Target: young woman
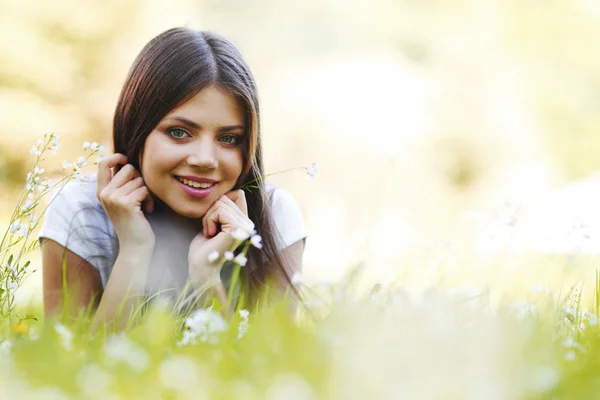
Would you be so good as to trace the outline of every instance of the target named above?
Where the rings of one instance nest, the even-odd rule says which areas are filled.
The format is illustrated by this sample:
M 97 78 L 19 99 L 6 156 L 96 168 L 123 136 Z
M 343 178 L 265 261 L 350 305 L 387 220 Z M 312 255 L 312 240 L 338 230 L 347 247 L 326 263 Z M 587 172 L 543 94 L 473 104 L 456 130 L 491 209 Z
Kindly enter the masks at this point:
M 234 232 L 255 230 L 262 238 L 262 249 L 250 247 L 244 272 L 252 299 L 272 280 L 281 291 L 289 288 L 291 275 L 301 267 L 306 230 L 298 206 L 289 192 L 264 184 L 257 90 L 252 74 L 236 48 L 217 34 L 183 28 L 173 28 L 152 39 L 139 54 L 129 72 L 116 107 L 113 129 L 114 154 L 99 160 L 97 178 L 88 182 L 71 182 L 59 193 L 51 204 L 39 235 L 42 243 L 45 314 L 50 315 L 62 309 L 64 284 L 74 291 L 76 308 L 66 311 L 75 314 L 80 306 L 92 306 L 95 312 L 92 330 L 104 322 L 117 329 L 125 327 L 135 298 L 154 292 L 189 287 L 198 288 L 214 277 L 218 260 L 212 261 L 214 252 L 222 255 L 234 245 Z M 222 268 L 221 277 L 226 282 L 232 269 Z M 257 186 L 251 190 L 240 190 L 247 182 Z

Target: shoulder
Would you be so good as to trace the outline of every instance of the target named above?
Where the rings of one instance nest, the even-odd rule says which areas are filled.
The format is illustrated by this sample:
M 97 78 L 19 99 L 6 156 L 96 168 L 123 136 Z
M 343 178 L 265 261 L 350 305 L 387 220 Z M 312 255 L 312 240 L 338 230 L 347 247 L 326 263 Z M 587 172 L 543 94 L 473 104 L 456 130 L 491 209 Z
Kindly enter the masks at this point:
M 275 225 L 283 241 L 284 247 L 288 246 L 307 237 L 308 233 L 300 207 L 292 194 L 288 191 L 270 184 L 265 184 L 265 191 L 270 203 L 270 207 Z
M 68 182 L 61 188 L 55 192 L 50 204 L 57 202 L 64 205 L 81 206 L 86 206 L 94 208 L 102 208 L 101 204 L 97 198 L 96 193 L 97 184 L 96 175 L 90 175 L 92 176 L 77 178 Z

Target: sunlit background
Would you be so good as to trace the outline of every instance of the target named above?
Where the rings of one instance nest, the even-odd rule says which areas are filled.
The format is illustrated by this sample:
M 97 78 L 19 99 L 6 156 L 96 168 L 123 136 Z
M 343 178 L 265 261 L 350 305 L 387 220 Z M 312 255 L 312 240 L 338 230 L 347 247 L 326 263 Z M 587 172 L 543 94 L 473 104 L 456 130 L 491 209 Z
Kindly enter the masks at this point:
M 62 160 L 74 160 L 81 154 L 83 141 L 98 141 L 110 150 L 112 117 L 117 98 L 130 64 L 146 42 L 169 27 L 182 25 L 219 32 L 238 45 L 256 76 L 260 93 L 267 172 L 317 163 L 319 173 L 313 180 L 299 170 L 273 177 L 272 182 L 292 192 L 301 208 L 310 233 L 304 259 L 304 275 L 313 280 L 339 280 L 354 266 L 363 264 L 363 280 L 368 286 L 376 282 L 421 286 L 444 284 L 457 288 L 497 287 L 505 290 L 543 284 L 557 288 L 594 276 L 594 255 L 600 251 L 600 215 L 600 176 L 593 175 L 600 166 L 600 47 L 600 3 L 593 0 L 549 1 L 493 0 L 413 1 L 388 0 L 204 1 L 111 0 L 100 2 L 64 0 L 54 2 L 0 0 L 0 227 L 5 228 L 32 161 L 28 150 L 44 132 L 53 131 L 61 135 L 61 150 L 44 164 L 48 175 L 60 176 Z M 41 302 L 41 271 L 29 279 L 20 298 Z M 30 256 L 34 265 L 40 266 L 39 250 Z M 545 253 L 543 266 L 529 257 Z

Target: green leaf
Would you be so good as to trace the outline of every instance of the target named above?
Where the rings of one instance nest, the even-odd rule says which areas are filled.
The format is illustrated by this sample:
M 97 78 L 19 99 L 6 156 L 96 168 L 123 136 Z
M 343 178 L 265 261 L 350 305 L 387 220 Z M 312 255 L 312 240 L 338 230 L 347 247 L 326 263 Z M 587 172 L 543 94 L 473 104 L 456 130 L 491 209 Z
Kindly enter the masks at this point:
M 13 260 L 13 255 L 11 254 L 8 260 L 8 265 L 10 266 Z

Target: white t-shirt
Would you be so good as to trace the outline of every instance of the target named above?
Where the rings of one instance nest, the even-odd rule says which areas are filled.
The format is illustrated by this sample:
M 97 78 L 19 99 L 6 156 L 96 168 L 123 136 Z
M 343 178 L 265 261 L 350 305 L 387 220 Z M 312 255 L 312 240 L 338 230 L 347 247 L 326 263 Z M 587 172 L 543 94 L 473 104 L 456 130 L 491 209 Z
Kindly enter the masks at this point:
M 43 223 L 38 235 L 38 239 L 47 238 L 55 241 L 87 261 L 99 271 L 104 288 L 106 285 L 116 258 L 116 233 L 110 221 L 96 195 L 97 182 L 95 176 L 89 179 L 78 179 L 67 183 L 64 187 L 54 198 L 47 209 Z M 265 188 L 267 195 L 270 199 L 274 222 L 283 242 L 280 250 L 294 243 L 307 237 L 307 231 L 298 205 L 290 193 L 280 188 L 267 184 Z

